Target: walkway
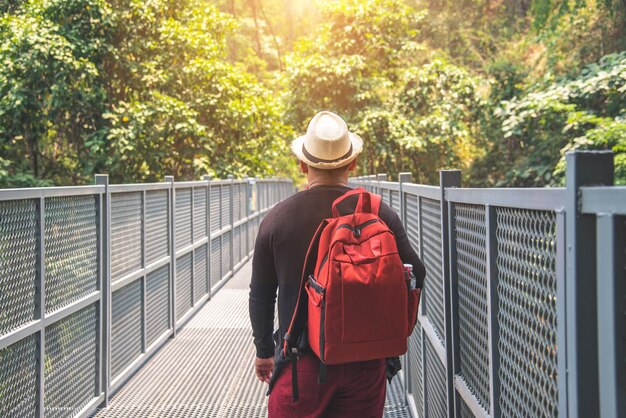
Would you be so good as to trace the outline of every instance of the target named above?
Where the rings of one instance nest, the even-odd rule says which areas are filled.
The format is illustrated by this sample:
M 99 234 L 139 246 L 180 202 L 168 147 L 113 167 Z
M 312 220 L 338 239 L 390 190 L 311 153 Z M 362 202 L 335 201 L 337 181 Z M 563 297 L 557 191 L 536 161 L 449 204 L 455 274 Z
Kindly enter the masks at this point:
M 259 382 L 253 372 L 254 351 L 247 309 L 248 287 L 252 263 L 247 263 L 189 322 L 177 335 L 176 339 L 170 341 L 111 398 L 107 409 L 98 411 L 96 417 L 183 417 L 254 418 L 266 417 L 266 385 Z M 408 408 L 402 405 L 399 379 L 394 379 L 394 383 L 388 391 L 388 397 L 384 416 L 390 418 L 411 417 Z

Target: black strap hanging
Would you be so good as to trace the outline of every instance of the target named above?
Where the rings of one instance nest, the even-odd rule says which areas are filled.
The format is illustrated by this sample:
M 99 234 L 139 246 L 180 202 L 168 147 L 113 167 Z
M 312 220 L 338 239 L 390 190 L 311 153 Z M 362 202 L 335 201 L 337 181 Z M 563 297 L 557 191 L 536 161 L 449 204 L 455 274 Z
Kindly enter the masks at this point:
M 296 348 L 293 348 L 291 353 L 292 377 L 292 388 L 293 400 L 294 402 L 298 401 L 299 397 L 298 377 L 297 370 L 298 353 Z
M 325 362 L 320 361 L 320 365 L 318 375 L 318 384 L 322 384 L 326 383 L 327 377 L 327 366 Z

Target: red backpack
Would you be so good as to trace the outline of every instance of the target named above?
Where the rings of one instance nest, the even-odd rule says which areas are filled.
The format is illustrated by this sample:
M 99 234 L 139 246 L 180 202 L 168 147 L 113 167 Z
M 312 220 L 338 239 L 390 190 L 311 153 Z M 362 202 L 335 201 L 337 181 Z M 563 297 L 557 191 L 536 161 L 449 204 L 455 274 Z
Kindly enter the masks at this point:
M 333 217 L 322 221 L 309 247 L 305 261 L 297 305 L 285 339 L 283 354 L 291 357 L 293 377 L 297 376 L 295 367 L 299 352 L 294 337 L 303 333 L 296 328 L 304 326 L 303 305 L 308 300 L 306 328 L 309 345 L 314 353 L 321 359 L 319 382 L 325 382 L 325 365 L 371 360 L 399 356 L 407 352 L 407 340 L 416 323 L 420 289 L 410 290 L 393 233 L 378 216 L 381 197 L 361 189 L 355 189 L 334 200 L 332 207 Z M 346 199 L 358 194 L 358 201 L 354 213 L 340 216 L 337 206 Z M 297 380 L 293 379 L 294 401 L 298 398 Z M 309 297 L 303 295 L 302 288 Z

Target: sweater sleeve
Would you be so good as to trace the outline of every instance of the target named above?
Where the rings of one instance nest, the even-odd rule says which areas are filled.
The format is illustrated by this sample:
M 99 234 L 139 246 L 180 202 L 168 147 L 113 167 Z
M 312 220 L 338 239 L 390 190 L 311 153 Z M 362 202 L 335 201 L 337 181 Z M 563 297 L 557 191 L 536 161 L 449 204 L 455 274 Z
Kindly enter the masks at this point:
M 395 235 L 398 251 L 401 259 L 403 263 L 412 265 L 417 282 L 417 287 L 423 288 L 424 281 L 426 274 L 426 270 L 424 265 L 410 243 L 408 236 L 396 211 L 382 201 L 379 212 L 380 217 L 387 225 Z
M 277 276 L 271 244 L 271 236 L 262 221 L 256 240 L 252 265 L 252 273 L 249 297 L 249 312 L 253 333 L 254 342 L 256 349 L 257 358 L 269 358 L 274 356 L 274 343 L 272 338 L 277 287 Z

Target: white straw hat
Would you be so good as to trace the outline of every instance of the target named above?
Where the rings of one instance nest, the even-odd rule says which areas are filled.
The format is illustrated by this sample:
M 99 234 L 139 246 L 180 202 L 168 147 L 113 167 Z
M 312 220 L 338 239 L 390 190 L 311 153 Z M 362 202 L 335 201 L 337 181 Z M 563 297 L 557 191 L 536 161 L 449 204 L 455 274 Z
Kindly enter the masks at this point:
M 323 169 L 339 168 L 353 161 L 363 149 L 363 140 L 357 135 L 348 131 L 347 125 L 341 117 L 329 111 L 322 111 L 315 115 L 310 122 L 305 135 L 295 139 L 292 143 L 292 150 L 300 160 L 312 167 Z

